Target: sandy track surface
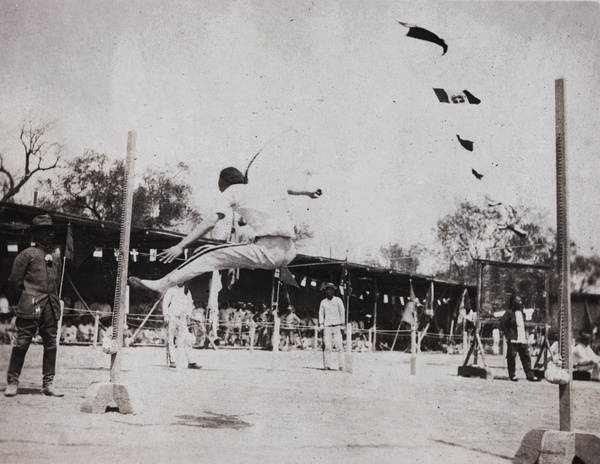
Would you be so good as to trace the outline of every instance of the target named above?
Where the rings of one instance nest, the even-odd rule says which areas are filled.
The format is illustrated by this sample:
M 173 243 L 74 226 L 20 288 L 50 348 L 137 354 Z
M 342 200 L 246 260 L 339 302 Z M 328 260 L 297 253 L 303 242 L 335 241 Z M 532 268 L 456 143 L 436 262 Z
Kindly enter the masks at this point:
M 527 382 L 520 371 L 520 382 L 508 382 L 503 360 L 500 356 L 485 357 L 494 379 L 463 378 L 456 376 L 461 357 L 438 354 L 421 354 L 418 376 L 410 376 L 410 355 L 402 353 L 355 353 L 352 357 L 352 373 L 322 370 L 322 353 L 309 351 L 272 352 L 233 350 L 193 350 L 194 360 L 204 367 L 200 370 L 179 370 L 165 367 L 165 348 L 129 348 L 124 351 L 122 370 L 123 383 L 132 390 L 137 390 L 145 408 L 140 415 L 126 415 L 112 411 L 102 414 L 89 414 L 79 411 L 90 383 L 110 380 L 110 357 L 90 347 L 70 346 L 60 348 L 56 386 L 67 395 L 61 399 L 40 396 L 42 347 L 31 346 L 21 380 L 19 395 L 13 398 L 0 397 L 0 463 L 149 463 L 186 462 L 283 464 L 292 463 L 510 463 L 527 431 L 537 428 L 559 429 L 558 387 L 545 382 Z M 574 382 L 574 428 L 598 434 L 600 430 L 600 383 Z M 1 346 L 0 351 L 1 387 L 4 391 L 10 346 Z

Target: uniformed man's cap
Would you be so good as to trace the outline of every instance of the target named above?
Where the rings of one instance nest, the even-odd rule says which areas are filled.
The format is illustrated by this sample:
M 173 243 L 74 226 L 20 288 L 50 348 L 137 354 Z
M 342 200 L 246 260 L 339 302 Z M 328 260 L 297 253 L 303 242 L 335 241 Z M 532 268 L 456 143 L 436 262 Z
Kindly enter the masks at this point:
M 47 214 L 45 215 L 40 215 L 33 218 L 31 229 L 34 230 L 42 228 L 48 228 L 46 227 L 54 228 L 55 226 L 52 221 L 52 218 Z

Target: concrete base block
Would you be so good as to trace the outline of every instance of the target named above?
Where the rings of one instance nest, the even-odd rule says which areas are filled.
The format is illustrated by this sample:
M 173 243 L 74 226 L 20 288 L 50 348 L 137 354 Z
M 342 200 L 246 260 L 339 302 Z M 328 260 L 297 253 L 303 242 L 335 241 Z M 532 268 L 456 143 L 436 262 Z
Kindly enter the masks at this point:
M 143 408 L 143 404 L 137 391 L 132 387 L 128 387 L 124 385 L 110 382 L 100 382 L 91 384 L 87 389 L 84 402 L 81 408 L 81 412 L 98 414 L 105 413 L 107 408 L 117 408 L 119 413 L 124 414 L 138 414 L 142 412 Z
M 569 432 L 539 429 L 534 429 L 526 434 L 513 460 L 513 464 L 572 464 L 575 458 L 585 464 L 600 464 L 600 439 L 597 435 L 579 432 Z
M 491 377 L 491 372 L 485 368 L 477 366 L 459 366 L 458 371 L 458 376 L 465 377 L 478 377 L 484 379 Z

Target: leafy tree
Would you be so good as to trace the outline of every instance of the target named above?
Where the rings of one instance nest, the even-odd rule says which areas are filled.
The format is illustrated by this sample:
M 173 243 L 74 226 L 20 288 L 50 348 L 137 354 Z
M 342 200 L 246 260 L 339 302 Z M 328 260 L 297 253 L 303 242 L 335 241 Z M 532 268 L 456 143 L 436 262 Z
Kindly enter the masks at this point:
M 125 176 L 123 161 L 112 161 L 105 155 L 91 150 L 71 161 L 56 179 L 48 179 L 41 183 L 42 189 L 41 206 L 47 208 L 108 221 L 119 221 L 122 213 L 122 201 Z M 188 206 L 191 190 L 189 185 L 176 181 L 176 174 L 167 169 L 159 172 L 149 170 L 144 173 L 141 184 L 134 192 L 133 207 L 135 214 L 133 220 L 133 226 L 167 228 L 179 226 L 186 220 L 200 221 L 198 213 Z M 189 168 L 180 162 L 179 171 L 184 173 Z
M 34 118 L 32 118 L 20 125 L 19 141 L 23 149 L 20 159 L 22 166 L 22 171 L 18 173 L 10 168 L 5 164 L 4 155 L 0 152 L 0 201 L 7 201 L 13 198 L 30 179 L 37 173 L 55 169 L 61 157 L 63 147 L 60 143 L 50 141 L 50 136 L 55 124 L 51 122 L 42 122 Z
M 571 262 L 572 283 L 574 290 L 579 293 L 584 293 L 599 282 L 600 282 L 600 256 L 589 256 L 575 255 Z
M 150 170 L 145 173 L 141 183 L 135 192 L 133 202 L 137 216 L 141 218 L 144 227 L 165 228 L 181 225 L 184 220 L 200 222 L 200 215 L 189 206 L 189 198 L 192 190 L 188 184 L 177 182 L 176 178 L 179 174 L 188 172 L 189 167 L 181 161 L 178 165 L 178 174 L 176 174 L 169 170 L 157 171 Z
M 383 250 L 384 255 L 414 258 L 419 271 L 424 263 L 436 266 L 426 272 L 445 278 L 473 283 L 475 279 L 475 267 L 471 265 L 475 259 L 484 259 L 508 262 L 525 262 L 533 264 L 549 264 L 555 259 L 554 232 L 542 214 L 524 207 L 516 208 L 487 200 L 486 206 L 482 207 L 469 202 L 461 203 L 455 212 L 446 216 L 438 221 L 435 231 L 440 249 L 429 249 L 421 245 L 414 245 L 407 253 L 396 245 Z
M 69 162 L 66 168 L 59 175 L 57 179 L 48 179 L 41 183 L 42 187 L 40 201 L 42 207 L 94 218 L 98 220 L 115 221 L 120 220 L 124 179 L 124 166 L 122 161 L 110 161 L 106 155 L 90 150 Z
M 401 246 L 397 244 L 390 244 L 389 246 L 380 248 L 380 252 L 385 262 L 385 266 L 391 269 L 412 273 L 416 273 L 419 265 L 419 256 L 422 251 L 419 245 L 413 245 L 407 251 Z

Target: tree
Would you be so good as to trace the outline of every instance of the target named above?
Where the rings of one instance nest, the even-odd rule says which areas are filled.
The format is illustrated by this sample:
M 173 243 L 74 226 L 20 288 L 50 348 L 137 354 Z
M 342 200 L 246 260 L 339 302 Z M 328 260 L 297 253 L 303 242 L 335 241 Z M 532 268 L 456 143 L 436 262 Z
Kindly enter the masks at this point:
M 574 291 L 580 294 L 593 287 L 600 281 L 600 256 L 591 256 L 575 255 L 571 264 L 572 282 Z
M 419 259 L 418 257 L 421 252 L 419 245 L 412 245 L 409 250 L 406 250 L 401 246 L 397 244 L 391 244 L 387 247 L 381 247 L 380 251 L 385 263 L 385 266 L 391 269 L 412 273 L 416 273 L 419 265 Z
M 189 171 L 189 167 L 181 161 L 178 165 L 178 173 L 176 174 L 169 170 L 155 171 L 146 171 L 141 184 L 135 192 L 133 202 L 139 224 L 151 228 L 165 228 L 180 225 L 183 220 L 199 222 L 201 217 L 194 209 L 189 206 L 189 198 L 192 190 L 188 184 L 176 182 L 176 176 Z
M 118 222 L 122 213 L 122 202 L 125 176 L 124 163 L 120 161 L 110 161 L 106 155 L 91 150 L 71 161 L 56 180 L 48 179 L 41 183 L 42 188 L 41 207 L 89 217 L 99 220 Z M 148 170 L 144 173 L 141 184 L 134 192 L 133 206 L 134 212 L 133 225 L 139 227 L 157 227 L 166 228 L 178 226 L 187 220 L 200 221 L 200 215 L 188 205 L 191 189 L 188 184 L 176 181 L 177 175 L 187 171 L 188 167 L 180 162 L 178 174 L 173 173 L 169 168 L 159 172 Z
M 45 208 L 64 211 L 68 213 L 90 217 L 98 220 L 119 221 L 121 213 L 124 178 L 124 166 L 122 161 L 111 162 L 106 155 L 90 150 L 70 162 L 56 180 L 49 179 L 42 182 L 41 187 L 40 205 Z
M 516 208 L 487 200 L 487 206 L 481 207 L 468 202 L 461 203 L 456 211 L 438 221 L 436 232 L 448 268 L 439 272 L 446 277 L 467 281 L 474 281 L 475 269 L 471 265 L 474 259 L 484 259 L 509 262 L 526 262 L 532 264 L 549 264 L 555 256 L 555 231 L 546 224 L 546 220 L 542 214 L 524 207 Z
M 55 124 L 51 122 L 42 122 L 32 118 L 20 125 L 19 141 L 23 149 L 21 161 L 22 165 L 22 174 L 18 174 L 5 164 L 4 155 L 0 153 L 0 201 L 7 201 L 14 197 L 29 180 L 37 173 L 54 169 L 61 158 L 63 146 L 59 143 L 50 141 L 50 136 Z

